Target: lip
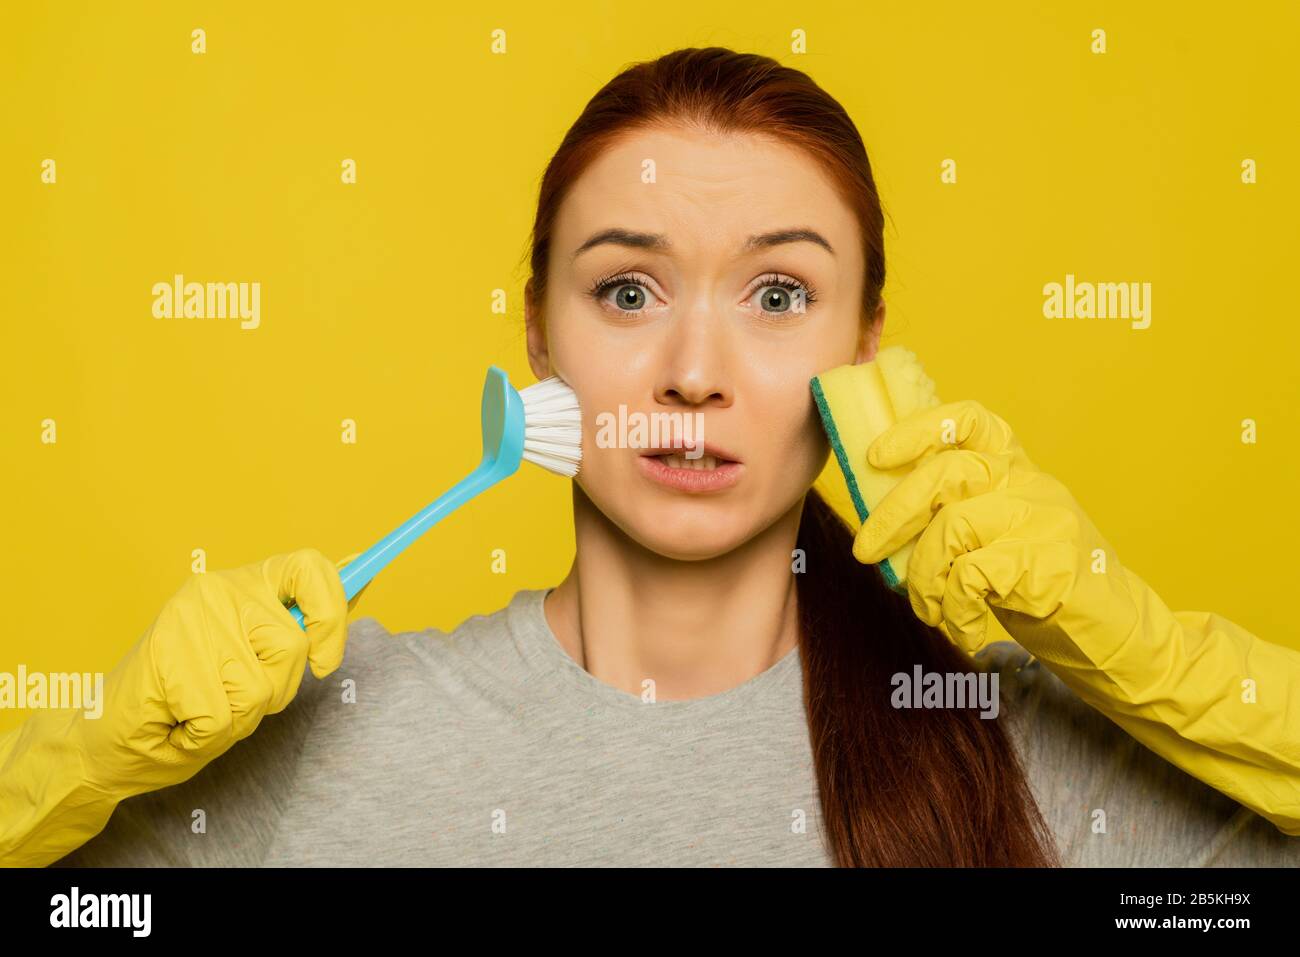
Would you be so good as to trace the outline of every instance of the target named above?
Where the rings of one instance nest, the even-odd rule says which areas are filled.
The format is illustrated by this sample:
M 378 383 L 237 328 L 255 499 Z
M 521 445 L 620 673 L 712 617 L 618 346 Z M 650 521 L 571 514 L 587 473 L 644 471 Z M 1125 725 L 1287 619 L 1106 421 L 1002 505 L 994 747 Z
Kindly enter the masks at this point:
M 658 447 L 641 449 L 639 455 L 655 457 L 662 455 L 677 453 L 685 454 L 688 450 L 693 451 L 695 446 L 687 446 L 683 444 L 678 446 Z M 727 450 L 706 442 L 703 448 L 702 455 L 710 455 L 721 460 L 725 460 L 729 463 L 740 464 L 740 460 Z
M 674 448 L 643 449 L 638 456 L 638 464 L 642 474 L 654 482 L 675 490 L 691 493 L 707 493 L 721 491 L 734 486 L 740 479 L 745 467 L 741 462 L 735 460 L 725 451 L 706 443 L 702 455 L 711 455 L 721 460 L 717 467 L 709 470 L 672 467 L 661 461 L 657 456 L 669 454 L 686 454 L 682 447 Z

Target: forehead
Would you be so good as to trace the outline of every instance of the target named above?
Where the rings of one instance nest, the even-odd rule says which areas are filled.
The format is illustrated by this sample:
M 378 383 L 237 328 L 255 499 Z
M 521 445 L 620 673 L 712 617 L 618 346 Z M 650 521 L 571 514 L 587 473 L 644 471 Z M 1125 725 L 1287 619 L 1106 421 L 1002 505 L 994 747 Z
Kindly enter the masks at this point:
M 555 246 L 566 258 L 594 231 L 615 226 L 667 234 L 675 248 L 687 253 L 711 250 L 735 251 L 749 235 L 794 226 L 810 227 L 824 234 L 838 251 L 854 247 L 858 223 L 817 161 L 802 150 L 761 134 L 720 134 L 674 127 L 639 130 L 626 134 L 607 145 L 567 192 L 555 224 Z

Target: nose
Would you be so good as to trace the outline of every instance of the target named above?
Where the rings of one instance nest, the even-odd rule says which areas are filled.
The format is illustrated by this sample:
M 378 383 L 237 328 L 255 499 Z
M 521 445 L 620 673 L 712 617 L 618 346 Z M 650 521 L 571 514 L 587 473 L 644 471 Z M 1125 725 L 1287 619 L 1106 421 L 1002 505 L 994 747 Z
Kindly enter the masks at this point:
M 674 317 L 672 330 L 662 343 L 666 356 L 661 365 L 655 388 L 655 400 L 664 405 L 718 408 L 729 407 L 733 400 L 733 385 L 729 371 L 731 351 L 727 345 L 724 324 L 706 308 Z

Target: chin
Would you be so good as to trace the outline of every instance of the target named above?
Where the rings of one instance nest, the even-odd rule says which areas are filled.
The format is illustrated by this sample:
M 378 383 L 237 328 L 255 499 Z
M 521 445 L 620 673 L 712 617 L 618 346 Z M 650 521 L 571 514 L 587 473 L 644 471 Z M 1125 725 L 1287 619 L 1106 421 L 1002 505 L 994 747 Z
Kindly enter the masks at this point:
M 673 528 L 665 528 L 663 522 L 655 522 L 653 526 L 633 533 L 633 537 L 644 547 L 663 557 L 678 561 L 704 561 L 728 554 L 746 541 L 746 532 L 734 529 L 713 527 L 696 531 L 688 530 L 679 531 Z
M 755 512 L 740 502 L 674 500 L 669 502 L 659 501 L 625 515 L 626 521 L 618 523 L 628 535 L 645 548 L 666 558 L 681 561 L 703 561 L 724 555 L 742 546 L 762 530 L 764 523 L 756 520 Z

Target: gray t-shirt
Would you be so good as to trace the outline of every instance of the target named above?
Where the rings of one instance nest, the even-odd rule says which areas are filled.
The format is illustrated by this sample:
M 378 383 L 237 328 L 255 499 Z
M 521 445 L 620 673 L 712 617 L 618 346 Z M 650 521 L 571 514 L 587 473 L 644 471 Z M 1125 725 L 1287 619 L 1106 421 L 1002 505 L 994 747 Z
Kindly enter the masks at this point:
M 805 714 L 798 647 L 764 672 L 725 692 L 693 700 L 650 703 L 590 676 L 560 645 L 542 613 L 545 590 L 524 590 L 499 612 L 471 617 L 449 634 L 435 630 L 391 635 L 372 617 L 352 622 L 343 665 L 321 681 L 307 672 L 295 701 L 187 782 L 122 801 L 104 831 L 55 866 L 242 865 L 829 866 Z M 1300 838 L 1284 836 L 1269 822 L 1160 758 L 1079 699 L 1017 645 L 1004 641 L 981 652 L 980 665 L 999 672 L 1002 714 L 1066 865 L 1300 865 Z M 1106 832 L 1093 833 L 1096 809 L 1105 810 Z

